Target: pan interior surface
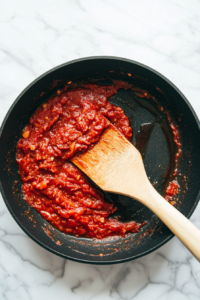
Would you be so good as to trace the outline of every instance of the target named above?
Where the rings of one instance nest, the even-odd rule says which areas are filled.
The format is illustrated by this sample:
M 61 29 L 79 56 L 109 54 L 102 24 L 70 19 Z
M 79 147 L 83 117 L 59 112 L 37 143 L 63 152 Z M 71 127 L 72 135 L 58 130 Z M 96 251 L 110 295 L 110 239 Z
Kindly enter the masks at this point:
M 118 208 L 115 214 L 121 221 L 126 221 L 149 222 L 136 234 L 129 234 L 123 238 L 116 237 L 104 240 L 93 240 L 86 238 L 77 238 L 60 232 L 54 228 L 23 200 L 23 196 L 21 188 L 21 181 L 18 171 L 18 166 L 15 159 L 16 153 L 16 145 L 21 135 L 22 130 L 28 122 L 30 117 L 34 112 L 50 95 L 70 81 L 74 83 L 93 82 L 104 85 L 110 85 L 113 80 L 120 80 L 130 83 L 135 87 L 147 91 L 152 96 L 148 99 L 139 98 L 132 90 L 119 90 L 117 94 L 109 99 L 110 102 L 121 107 L 129 118 L 133 133 L 132 143 L 139 148 L 139 140 L 143 131 L 148 130 L 140 150 L 142 154 L 146 171 L 151 182 L 160 194 L 164 195 L 166 186 L 173 174 L 175 146 L 165 111 L 168 111 L 174 123 L 178 125 L 182 147 L 182 152 L 178 169 L 178 182 L 180 186 L 180 191 L 176 204 L 181 213 L 188 217 L 191 215 L 197 204 L 200 184 L 200 158 L 199 154 L 200 142 L 200 136 L 199 123 L 194 112 L 183 95 L 169 82 L 163 77 L 152 70 L 137 63 L 117 58 L 87 58 L 68 63 L 51 70 L 29 85 L 16 100 L 7 115 L 1 128 L 0 145 L 0 161 L 1 165 L 0 174 L 2 195 L 12 215 L 25 232 L 40 245 L 56 254 L 76 261 L 101 264 L 116 263 L 137 258 L 151 252 L 165 243 L 173 236 L 171 232 L 151 211 L 136 200 L 123 196 L 104 192 L 105 198 L 115 204 Z

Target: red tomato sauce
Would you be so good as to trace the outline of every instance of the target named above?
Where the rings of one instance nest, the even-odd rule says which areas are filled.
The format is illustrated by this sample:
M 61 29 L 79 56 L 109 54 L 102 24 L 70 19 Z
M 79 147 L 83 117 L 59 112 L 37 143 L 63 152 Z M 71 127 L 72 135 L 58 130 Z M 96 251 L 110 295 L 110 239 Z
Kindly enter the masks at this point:
M 108 219 L 109 215 L 113 214 L 116 210 L 113 204 L 106 201 L 101 193 L 90 184 L 83 173 L 69 161 L 75 153 L 82 151 L 86 151 L 90 145 L 98 141 L 103 130 L 109 126 L 109 122 L 107 122 L 103 116 L 107 118 L 123 133 L 126 138 L 130 140 L 132 136 L 132 131 L 128 119 L 121 108 L 109 103 L 107 99 L 117 92 L 119 88 L 129 88 L 128 84 L 121 82 L 117 82 L 110 86 L 102 86 L 94 84 L 88 84 L 81 87 L 68 88 L 64 91 L 57 91 L 57 95 L 52 97 L 36 111 L 23 131 L 22 136 L 17 145 L 17 160 L 23 185 L 24 199 L 48 221 L 59 230 L 68 234 L 73 234 L 77 236 L 85 236 L 93 238 L 102 238 L 114 235 L 119 235 L 124 236 L 126 232 L 138 232 L 141 226 L 146 223 L 140 224 L 133 221 L 125 223 L 122 223 L 114 219 Z
M 172 123 L 171 119 L 168 112 L 166 112 L 169 124 L 170 124 L 170 127 L 172 131 L 174 138 L 174 143 L 176 144 L 177 148 L 177 152 L 175 156 L 175 167 L 173 176 L 177 176 L 178 170 L 178 162 L 180 158 L 182 150 L 181 149 L 181 145 L 179 132 L 176 125 Z
M 34 208 L 49 222 L 60 231 L 69 234 L 101 239 L 113 235 L 123 236 L 128 232 L 138 232 L 146 222 L 140 224 L 133 221 L 125 223 L 120 222 L 115 219 L 109 219 L 109 216 L 117 210 L 112 203 L 106 201 L 100 191 L 91 185 L 86 176 L 76 167 L 69 160 L 76 154 L 80 152 L 85 151 L 93 144 L 99 140 L 101 134 L 109 125 L 104 116 L 117 127 L 129 141 L 132 137 L 132 128 L 130 127 L 129 120 L 121 108 L 114 105 L 108 102 L 108 98 L 115 94 L 119 88 L 128 89 L 132 87 L 128 84 L 120 81 L 114 82 L 112 86 L 104 86 L 93 84 L 86 84 L 81 86 L 65 87 L 64 90 L 58 90 L 57 94 L 48 99 L 47 102 L 40 106 L 30 119 L 29 124 L 23 129 L 22 136 L 17 145 L 17 154 L 16 158 L 19 166 L 19 170 L 23 185 L 22 186 L 24 198 L 30 206 Z M 174 193 L 175 189 L 171 188 L 170 196 Z
M 166 200 L 169 202 L 169 200 L 171 204 L 173 205 L 176 203 L 173 201 L 173 197 L 177 194 L 179 193 L 179 189 L 180 187 L 177 181 L 176 180 L 172 180 L 174 181 L 170 182 L 166 190 L 166 194 L 165 199 Z

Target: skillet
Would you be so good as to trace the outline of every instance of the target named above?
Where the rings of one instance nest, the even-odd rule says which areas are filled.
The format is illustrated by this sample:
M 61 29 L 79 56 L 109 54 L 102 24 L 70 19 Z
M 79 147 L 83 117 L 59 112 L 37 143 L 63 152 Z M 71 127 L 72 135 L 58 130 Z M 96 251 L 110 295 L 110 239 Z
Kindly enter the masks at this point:
M 116 215 L 123 221 L 134 220 L 138 222 L 148 221 L 138 234 L 130 234 L 123 238 L 116 237 L 111 239 L 101 240 L 94 240 L 86 238 L 78 238 L 61 233 L 54 228 L 23 200 L 20 177 L 18 173 L 18 166 L 15 160 L 16 152 L 16 145 L 21 135 L 22 130 L 28 122 L 30 117 L 41 104 L 59 88 L 63 87 L 67 82 L 72 81 L 72 83 L 93 82 L 104 85 L 110 85 L 114 79 L 128 82 L 140 89 L 148 91 L 151 96 L 149 100 L 140 98 L 132 91 L 119 90 L 117 94 L 109 101 L 121 107 L 129 118 L 133 131 L 133 144 L 139 147 L 143 156 L 146 172 L 155 188 L 163 195 L 167 184 L 172 176 L 176 149 L 166 116 L 157 107 L 161 107 L 168 112 L 179 129 L 182 148 L 182 152 L 178 168 L 178 181 L 180 185 L 180 191 L 176 204 L 177 209 L 189 219 L 199 201 L 200 173 L 200 126 L 199 121 L 191 105 L 181 92 L 167 79 L 162 75 L 148 67 L 137 62 L 122 58 L 112 57 L 89 57 L 68 62 L 53 69 L 40 76 L 27 87 L 17 98 L 9 110 L 2 124 L 0 131 L 0 187 L 3 198 L 13 218 L 27 235 L 44 248 L 62 257 L 84 263 L 107 264 L 123 262 L 141 257 L 155 250 L 163 245 L 174 236 L 171 232 L 151 211 L 140 203 L 125 196 L 104 193 L 107 200 L 115 203 L 118 208 Z M 147 123 L 149 129 L 148 134 L 141 136 Z M 139 145 L 139 134 L 144 142 Z

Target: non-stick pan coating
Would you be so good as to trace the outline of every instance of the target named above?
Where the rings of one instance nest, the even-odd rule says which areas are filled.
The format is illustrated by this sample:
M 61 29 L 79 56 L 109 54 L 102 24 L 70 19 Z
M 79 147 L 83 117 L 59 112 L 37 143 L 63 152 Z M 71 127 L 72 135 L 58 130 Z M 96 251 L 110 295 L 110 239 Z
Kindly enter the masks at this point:
M 139 63 L 125 59 L 113 57 L 92 57 L 73 61 L 54 68 L 41 76 L 33 82 L 18 96 L 6 116 L 1 127 L 0 146 L 0 169 L 1 191 L 5 202 L 11 214 L 23 230 L 36 242 L 48 250 L 60 256 L 81 262 L 102 264 L 117 263 L 138 258 L 151 252 L 170 240 L 173 236 L 169 229 L 148 209 L 138 202 L 127 197 L 110 194 L 105 195 L 109 201 L 114 201 L 118 208 L 119 213 L 124 220 L 149 221 L 147 225 L 137 234 L 131 234 L 124 238 L 116 238 L 104 241 L 73 237 L 62 233 L 53 228 L 33 209 L 23 200 L 20 177 L 18 173 L 18 166 L 15 160 L 16 150 L 16 144 L 21 135 L 21 131 L 28 122 L 30 117 L 34 112 L 57 88 L 70 81 L 74 82 L 88 82 L 95 81 L 101 84 L 110 84 L 112 80 L 120 80 L 127 81 L 138 87 L 146 90 L 154 97 L 156 101 L 148 100 L 156 107 L 161 106 L 167 111 L 178 126 L 182 145 L 182 153 L 179 165 L 179 175 L 178 179 L 181 186 L 177 207 L 186 217 L 190 217 L 199 201 L 200 173 L 200 128 L 198 118 L 188 101 L 170 81 L 155 71 Z M 163 194 L 164 190 L 163 181 L 170 163 L 171 156 L 169 146 L 161 129 L 158 121 L 152 132 L 144 158 L 145 167 L 151 182 L 155 184 L 156 189 Z M 154 122 L 155 114 L 137 102 L 138 98 L 134 96 L 133 92 L 120 90 L 110 101 L 122 107 L 129 118 L 133 129 L 133 142 L 134 144 L 141 124 Z M 174 147 L 173 138 L 169 144 Z M 62 245 L 56 244 L 56 241 L 60 241 Z

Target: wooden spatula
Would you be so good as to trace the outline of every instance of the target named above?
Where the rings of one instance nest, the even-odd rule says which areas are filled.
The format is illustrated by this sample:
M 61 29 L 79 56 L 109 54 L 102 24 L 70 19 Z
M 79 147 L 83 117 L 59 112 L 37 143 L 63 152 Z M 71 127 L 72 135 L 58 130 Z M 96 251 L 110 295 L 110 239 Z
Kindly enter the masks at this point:
M 148 180 L 144 167 L 141 155 L 137 149 L 113 126 L 111 124 L 111 127 L 107 128 L 102 135 L 98 143 L 90 150 L 83 154 L 76 156 L 71 161 L 88 176 L 101 188 L 106 191 L 119 194 L 125 195 L 136 199 L 145 205 L 154 212 L 183 243 L 200 262 L 200 230 L 195 227 L 192 223 L 175 208 L 164 199 L 154 188 Z

